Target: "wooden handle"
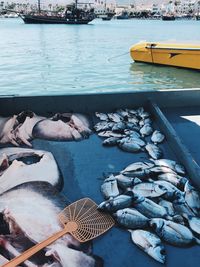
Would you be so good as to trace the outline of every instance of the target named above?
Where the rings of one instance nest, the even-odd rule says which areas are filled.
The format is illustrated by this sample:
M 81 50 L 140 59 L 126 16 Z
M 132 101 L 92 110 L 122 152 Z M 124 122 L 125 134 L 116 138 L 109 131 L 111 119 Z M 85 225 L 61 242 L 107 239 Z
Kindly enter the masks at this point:
M 52 243 L 67 233 L 68 233 L 68 228 L 67 230 L 66 228 L 62 230 L 54 234 L 54 235 L 47 239 L 43 241 L 42 242 L 35 245 L 29 249 L 25 251 L 25 252 L 11 260 L 7 263 L 1 266 L 4 267 L 15 267 L 22 263 L 38 252 Z

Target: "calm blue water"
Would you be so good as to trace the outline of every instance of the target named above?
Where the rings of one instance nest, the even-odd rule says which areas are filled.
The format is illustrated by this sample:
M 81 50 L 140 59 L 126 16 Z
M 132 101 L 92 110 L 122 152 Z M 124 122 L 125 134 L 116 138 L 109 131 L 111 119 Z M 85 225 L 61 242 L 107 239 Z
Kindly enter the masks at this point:
M 117 20 L 108 21 L 94 20 L 91 25 L 25 25 L 21 19 L 0 19 L 0 94 L 19 94 L 24 95 L 78 93 L 118 91 L 146 90 L 153 89 L 157 90 L 169 88 L 180 88 L 199 87 L 200 83 L 200 76 L 199 72 L 166 67 L 160 67 L 137 63 L 133 63 L 128 53 L 129 49 L 131 45 L 141 40 L 156 41 L 200 41 L 200 21 L 177 21 L 173 22 L 132 20 L 121 21 Z M 120 57 L 118 55 L 127 53 Z

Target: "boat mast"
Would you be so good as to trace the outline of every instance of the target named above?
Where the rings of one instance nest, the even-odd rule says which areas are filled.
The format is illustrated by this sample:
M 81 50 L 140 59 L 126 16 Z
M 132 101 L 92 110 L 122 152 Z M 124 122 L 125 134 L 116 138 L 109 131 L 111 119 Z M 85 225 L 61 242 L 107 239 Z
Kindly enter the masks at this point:
M 77 9 L 78 4 L 78 0 L 75 0 L 75 8 Z
M 38 0 L 38 9 L 39 13 L 41 13 L 41 9 L 40 0 Z

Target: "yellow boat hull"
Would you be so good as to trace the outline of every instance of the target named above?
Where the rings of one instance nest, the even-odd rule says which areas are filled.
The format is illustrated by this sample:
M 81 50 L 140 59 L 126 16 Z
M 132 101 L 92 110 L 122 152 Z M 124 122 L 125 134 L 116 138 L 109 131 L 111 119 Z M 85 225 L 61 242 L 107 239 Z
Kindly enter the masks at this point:
M 177 44 L 151 43 L 143 42 L 145 43 L 139 43 L 131 47 L 130 52 L 130 54 L 133 60 L 137 62 L 144 62 L 157 64 L 173 66 L 187 68 L 200 70 L 200 45 Z

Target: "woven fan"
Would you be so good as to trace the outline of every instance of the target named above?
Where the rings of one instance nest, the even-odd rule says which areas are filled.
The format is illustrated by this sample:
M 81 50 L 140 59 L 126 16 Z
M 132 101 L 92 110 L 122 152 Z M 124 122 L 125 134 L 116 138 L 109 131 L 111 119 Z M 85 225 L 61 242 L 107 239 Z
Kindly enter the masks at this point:
M 71 204 L 62 211 L 59 215 L 59 221 L 63 224 L 64 228 L 46 240 L 42 241 L 43 242 L 37 244 L 20 255 L 11 260 L 7 263 L 1 267 L 15 267 L 22 263 L 28 259 L 42 249 L 46 247 L 67 233 L 69 233 L 76 239 L 80 242 L 85 242 L 95 238 L 101 235 L 111 228 L 115 223 L 113 219 L 110 215 L 104 213 L 97 210 L 97 204 L 88 198 L 84 198 Z

